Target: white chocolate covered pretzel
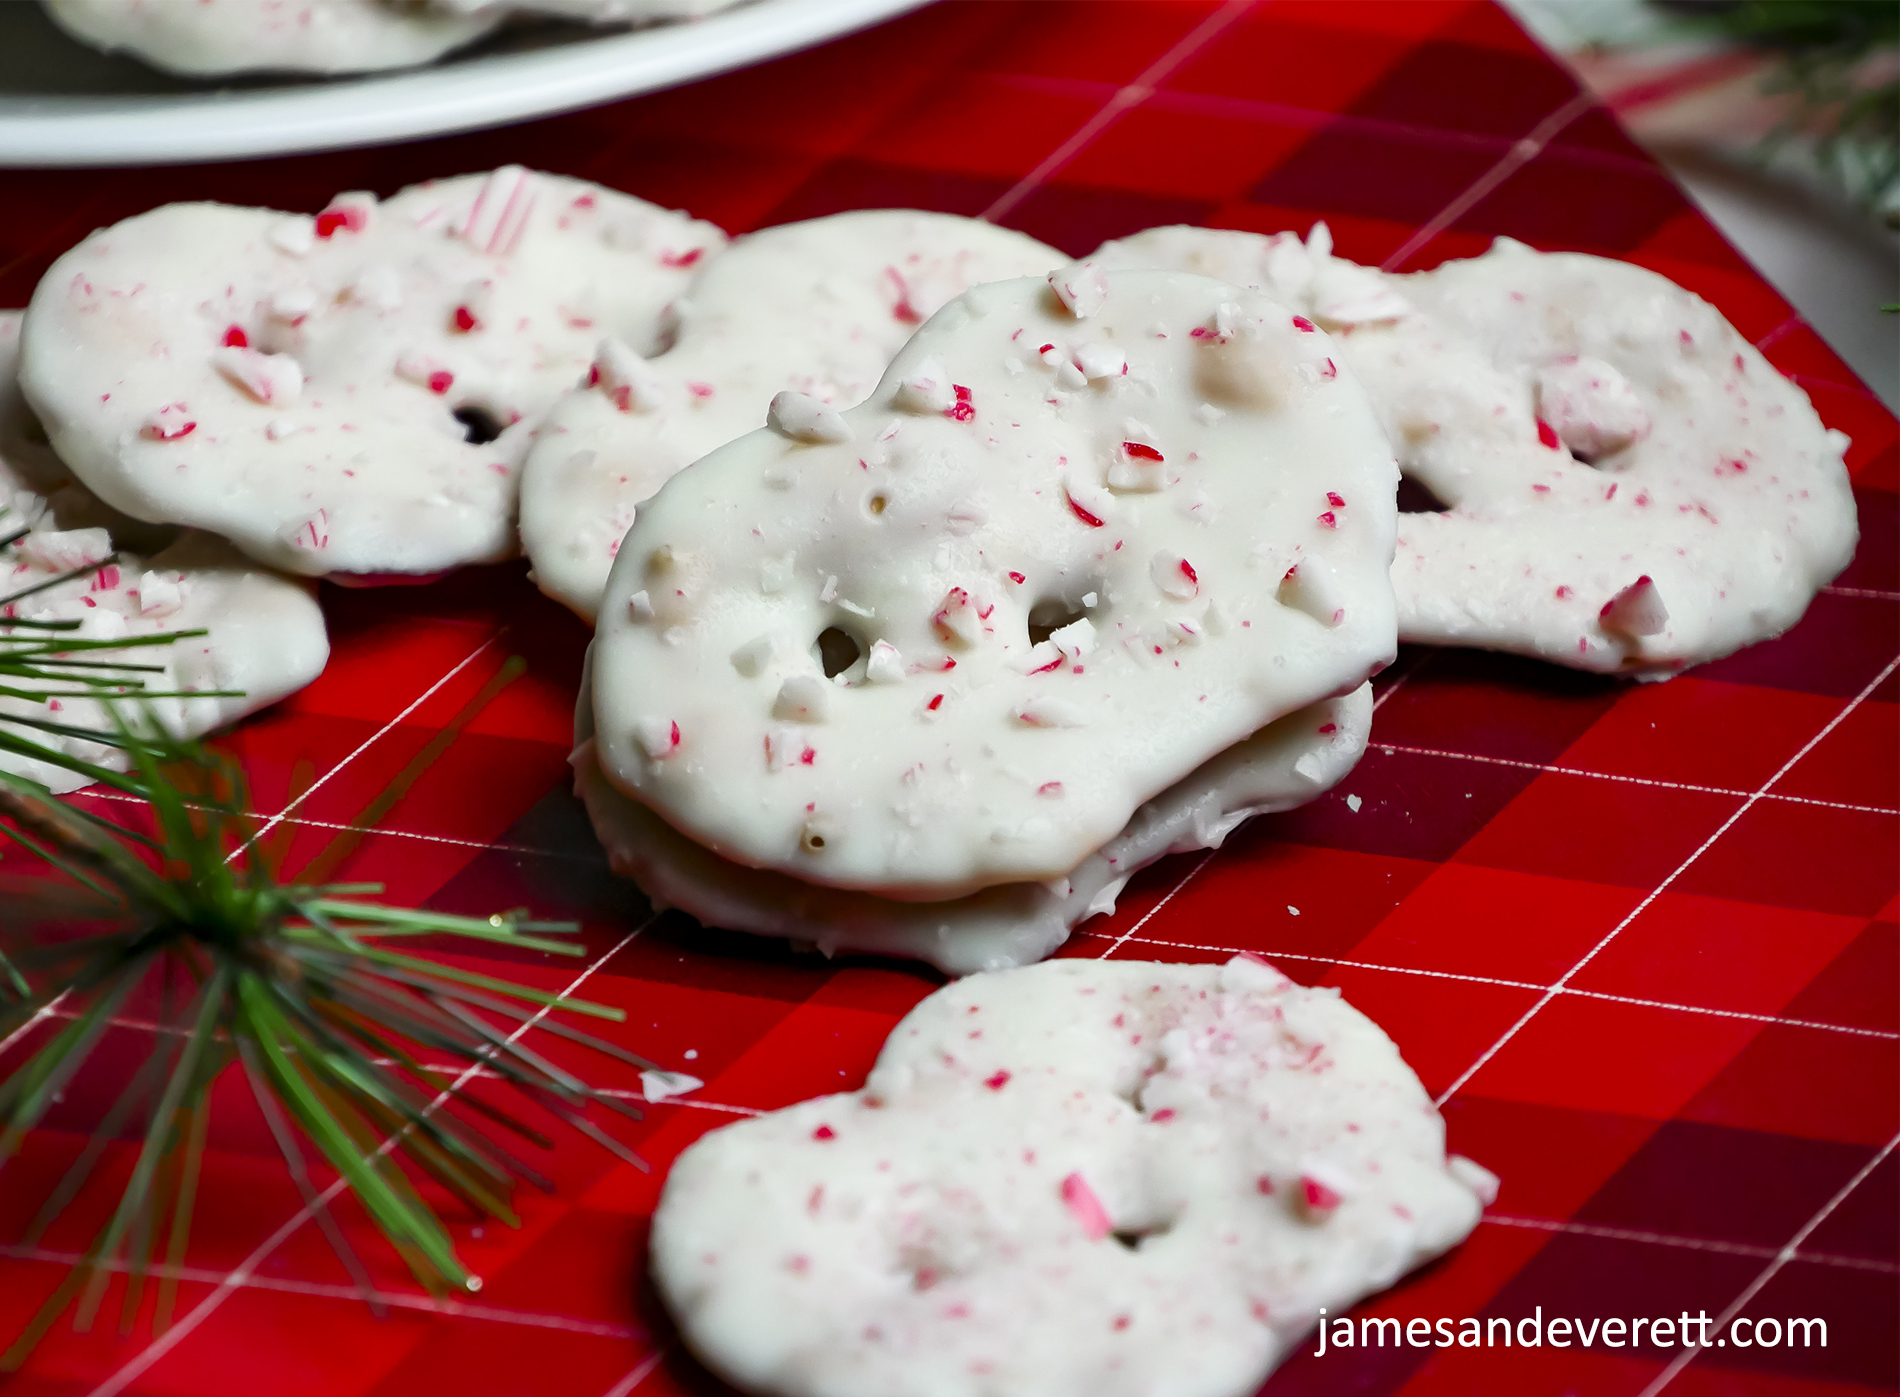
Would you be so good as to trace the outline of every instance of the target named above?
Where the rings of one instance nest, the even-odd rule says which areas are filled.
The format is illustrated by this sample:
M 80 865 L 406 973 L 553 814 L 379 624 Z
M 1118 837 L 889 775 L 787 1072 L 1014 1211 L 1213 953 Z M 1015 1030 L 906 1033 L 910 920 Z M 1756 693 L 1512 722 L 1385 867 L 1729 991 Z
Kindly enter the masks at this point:
M 595 753 L 590 689 L 584 680 L 576 727 L 575 794 L 583 800 L 614 871 L 637 882 L 657 908 L 679 907 L 707 925 L 790 938 L 827 954 L 858 952 L 923 959 L 952 976 L 1031 964 L 1052 954 L 1083 920 L 1110 912 L 1133 874 L 1168 854 L 1218 848 L 1232 831 L 1253 815 L 1295 809 L 1331 788 L 1350 771 L 1364 750 L 1371 722 L 1370 685 L 1290 714 L 1217 756 L 1137 810 L 1126 828 L 1058 881 L 995 886 L 949 902 L 898 902 L 869 893 L 822 887 L 776 872 L 737 865 L 688 840 L 647 807 L 621 793 L 601 772 Z
M 745 236 L 707 264 L 676 308 L 677 336 L 670 348 L 649 362 L 614 342 L 602 344 L 587 386 L 572 393 L 547 414 L 523 470 L 521 536 L 540 588 L 592 620 L 613 560 L 638 505 L 684 465 L 758 426 L 771 399 L 783 389 L 798 390 L 836 408 L 850 406 L 867 397 L 888 363 L 920 324 L 949 299 L 977 283 L 1041 273 L 1067 260 L 1059 253 L 1018 233 L 972 219 L 909 210 L 870 210 L 770 228 Z
M 601 769 L 691 839 L 736 862 L 903 900 L 945 901 L 996 884 L 1059 879 L 1122 830 L 1138 806 L 1279 716 L 1356 688 L 1393 654 L 1388 565 L 1397 474 L 1369 407 L 1326 340 L 1262 297 L 1206 278 L 1141 272 L 1107 278 L 1072 312 L 1062 277 L 987 284 L 951 301 L 905 346 L 869 401 L 844 413 L 789 391 L 774 399 L 768 426 L 700 460 L 644 505 L 617 558 L 596 631 L 593 683 Z
M 321 672 L 329 653 L 324 620 L 307 587 L 255 568 L 217 538 L 131 522 L 104 505 L 66 474 L 44 441 L 17 388 L 18 312 L 0 312 L 0 537 L 15 540 L 0 550 L 0 611 L 33 622 L 77 622 L 75 631 L 11 630 L 10 635 L 69 635 L 90 642 L 203 629 L 210 633 L 148 648 L 89 650 L 69 656 L 90 664 L 117 663 L 154 666 L 151 672 L 72 670 L 110 679 L 136 679 L 149 694 L 236 689 L 239 696 L 154 698 L 150 713 L 177 736 L 196 736 L 277 701 L 308 684 Z M 41 702 L 0 694 L 0 726 L 11 715 L 87 730 L 111 730 L 113 720 L 100 703 L 76 696 Z M 41 729 L 23 728 L 20 735 L 109 769 L 125 768 L 117 748 Z M 88 783 L 64 768 L 0 752 L 0 770 L 29 777 L 64 793 Z M 41 591 L 42 584 L 84 568 L 84 574 Z M 75 682 L 51 684 L 54 690 L 83 688 Z M 157 549 L 155 556 L 141 557 L 133 549 Z
M 1320 224 L 1312 239 L 1166 227 L 1107 245 L 1091 257 L 1102 265 L 1214 269 L 1280 296 L 1331 328 L 1379 412 L 1404 472 L 1447 506 L 1445 512 L 1402 515 L 1393 572 L 1401 640 L 1504 649 L 1584 669 L 1654 680 L 1778 634 L 1799 620 L 1811 598 L 1850 561 L 1858 534 L 1841 435 L 1826 430 L 1806 397 L 1702 299 L 1640 266 L 1579 254 L 1543 254 L 1501 238 L 1485 256 L 1391 277 L 1332 258 Z
M 369 195 L 342 195 L 316 217 L 212 204 L 171 204 L 96 233 L 56 262 L 36 291 L 25 325 L 22 382 L 62 459 L 99 496 L 134 517 L 210 528 L 270 565 L 305 574 L 426 574 L 512 554 L 519 466 L 538 416 L 584 373 L 603 334 L 651 350 L 666 302 L 686 284 L 691 264 L 724 241 L 716 228 L 578 180 L 510 168 L 416 186 L 381 204 Z
M 492 30 L 507 14 L 501 6 L 461 9 L 389 0 L 43 0 L 55 22 L 81 41 L 109 52 L 128 52 L 154 67 L 186 76 L 204 77 L 248 71 L 347 73 L 406 67 L 427 62 Z
M 653 1220 L 650 1269 L 690 1348 L 722 1377 L 745 1391 L 784 1397 L 1153 1397 L 1248 1397 L 1325 1308 L 1335 1314 L 1467 1236 L 1497 1180 L 1471 1161 L 1446 1156 L 1443 1120 L 1387 1035 L 1328 989 L 1302 989 L 1265 962 L 1238 957 L 1224 966 L 1069 960 L 960 980 L 925 999 L 894 1029 L 862 1091 L 818 1098 L 706 1134 L 675 1160 Z

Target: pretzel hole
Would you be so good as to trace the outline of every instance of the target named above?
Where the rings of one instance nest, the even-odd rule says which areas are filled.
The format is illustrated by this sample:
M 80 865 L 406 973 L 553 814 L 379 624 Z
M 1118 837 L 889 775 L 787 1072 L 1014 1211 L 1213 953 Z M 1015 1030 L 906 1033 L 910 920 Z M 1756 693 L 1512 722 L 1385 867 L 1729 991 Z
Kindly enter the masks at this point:
M 1061 597 L 1039 599 L 1029 610 L 1027 626 L 1029 643 L 1034 646 L 1046 640 L 1056 631 L 1084 617 L 1087 612 L 1072 606 Z
M 833 678 L 851 668 L 862 655 L 862 650 L 856 639 L 841 628 L 830 627 L 819 634 L 814 644 L 814 656 L 820 664 L 826 677 Z
M 504 427 L 493 414 L 478 406 L 469 405 L 455 409 L 451 415 L 464 427 L 465 440 L 470 444 L 481 445 L 494 441 L 503 433 Z
M 1440 500 L 1425 486 L 1410 476 L 1402 476 L 1397 493 L 1397 507 L 1399 513 L 1444 513 L 1450 507 Z
M 1131 1251 L 1138 1250 L 1142 1241 L 1146 1238 L 1165 1235 L 1172 1229 L 1172 1219 L 1142 1228 L 1118 1230 L 1110 1234 L 1117 1243 Z

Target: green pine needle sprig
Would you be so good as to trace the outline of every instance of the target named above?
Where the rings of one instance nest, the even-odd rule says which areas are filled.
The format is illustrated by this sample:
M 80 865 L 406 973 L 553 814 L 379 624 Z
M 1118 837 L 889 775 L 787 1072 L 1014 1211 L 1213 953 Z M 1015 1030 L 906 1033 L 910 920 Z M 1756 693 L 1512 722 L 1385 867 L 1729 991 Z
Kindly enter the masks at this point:
M 519 1115 L 467 1090 L 475 1079 L 500 1079 L 531 1103 L 644 1169 L 645 1164 L 587 1117 L 596 1105 L 639 1119 L 640 1111 L 595 1089 L 521 1042 L 530 1026 L 648 1071 L 655 1064 L 552 1016 L 555 1010 L 619 1021 L 624 1012 L 440 963 L 399 949 L 407 936 L 444 935 L 564 956 L 581 956 L 576 924 L 539 922 L 513 911 L 481 919 L 379 904 L 380 885 L 278 880 L 275 869 L 290 824 L 265 837 L 248 809 L 244 771 L 227 755 L 168 734 L 146 709 L 131 714 L 109 703 L 116 730 L 82 735 L 117 746 L 129 769 L 118 773 L 0 727 L 0 750 L 76 771 L 136 802 L 143 829 L 112 821 L 0 770 L 0 835 L 65 875 L 0 892 L 0 1058 L 17 1057 L 0 1081 L 0 1171 L 131 1003 L 159 1002 L 154 1046 L 39 1211 L 19 1245 L 32 1248 L 76 1196 L 115 1138 L 140 1133 L 137 1159 L 117 1207 L 63 1283 L 0 1358 L 0 1372 L 16 1370 L 62 1312 L 77 1301 L 75 1328 L 92 1325 L 113 1271 L 129 1272 L 122 1328 L 130 1329 L 155 1252 L 163 1252 L 154 1328 L 168 1325 L 197 1198 L 212 1083 L 228 1069 L 243 1074 L 308 1209 L 366 1298 L 376 1303 L 367 1275 L 310 1175 L 303 1148 L 311 1145 L 346 1184 L 418 1280 L 433 1291 L 479 1288 L 410 1172 L 436 1182 L 476 1213 L 514 1225 L 514 1185 L 552 1186 L 512 1151 L 522 1142 L 546 1149 L 552 1140 Z M 477 707 L 522 669 L 515 660 L 475 703 Z M 333 869 L 341 859 L 320 854 L 311 869 Z

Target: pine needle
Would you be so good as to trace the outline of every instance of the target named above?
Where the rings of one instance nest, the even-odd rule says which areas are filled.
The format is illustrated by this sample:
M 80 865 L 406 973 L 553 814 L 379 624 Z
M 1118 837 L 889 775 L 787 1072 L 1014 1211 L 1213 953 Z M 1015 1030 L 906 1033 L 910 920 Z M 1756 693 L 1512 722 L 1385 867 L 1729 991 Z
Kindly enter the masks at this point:
M 10 897 L 0 921 L 0 1053 L 15 1055 L 0 1081 L 0 1172 L 152 973 L 163 975 L 158 1043 L 35 1215 L 27 1236 L 35 1241 L 81 1194 L 115 1140 L 134 1118 L 144 1122 L 133 1171 L 111 1216 L 65 1281 L 0 1358 L 0 1373 L 13 1371 L 76 1298 L 75 1328 L 90 1325 L 114 1270 L 129 1272 L 120 1326 L 136 1323 L 153 1254 L 162 1248 L 152 1330 L 169 1327 L 199 1197 L 212 1081 L 234 1064 L 244 1074 L 307 1210 L 373 1309 L 384 1305 L 311 1175 L 298 1136 L 335 1169 L 416 1279 L 432 1291 L 479 1288 L 438 1217 L 405 1172 L 419 1169 L 479 1216 L 517 1224 L 511 1197 L 517 1181 L 550 1190 L 552 1184 L 463 1118 L 485 1118 L 541 1148 L 549 1138 L 466 1087 L 492 1076 L 633 1165 L 647 1166 L 587 1116 L 596 1105 L 638 1119 L 638 1111 L 597 1091 L 520 1040 L 533 1027 L 644 1068 L 647 1060 L 553 1018 L 558 1011 L 623 1021 L 624 1012 L 386 948 L 382 940 L 437 935 L 561 956 L 580 955 L 576 925 L 533 921 L 523 909 L 480 919 L 376 903 L 377 885 L 278 880 L 273 847 L 259 841 L 242 768 L 212 748 L 170 736 L 147 711 L 109 709 L 126 772 L 107 772 L 0 723 L 0 749 L 105 780 L 140 803 L 134 829 L 62 803 L 39 784 L 0 771 L 0 834 L 41 857 L 60 875 L 41 900 Z M 456 732 L 521 669 L 512 661 L 454 723 Z M 355 844 L 320 854 L 314 869 L 327 877 Z M 183 983 L 187 1004 L 174 1016 L 170 986 Z M 428 762 L 405 771 L 399 796 Z

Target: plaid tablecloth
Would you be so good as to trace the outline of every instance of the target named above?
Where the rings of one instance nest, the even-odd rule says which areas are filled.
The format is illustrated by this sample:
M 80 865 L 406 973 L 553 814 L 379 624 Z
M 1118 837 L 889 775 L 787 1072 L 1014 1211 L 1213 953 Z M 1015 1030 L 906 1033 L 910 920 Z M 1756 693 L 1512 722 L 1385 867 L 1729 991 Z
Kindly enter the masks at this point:
M 1900 1021 L 1895 420 L 1549 57 L 1487 3 L 1042 3 L 950 1 L 822 49 L 677 91 L 495 132 L 368 151 L 210 167 L 0 175 L 0 304 L 23 304 L 45 265 L 90 229 L 167 200 L 210 198 L 314 211 L 331 194 L 518 162 L 603 182 L 742 230 L 861 206 L 910 206 L 986 215 L 1079 254 L 1109 236 L 1178 221 L 1271 231 L 1328 220 L 1344 256 L 1401 269 L 1480 252 L 1492 236 L 1629 258 L 1712 300 L 1853 442 L 1863 538 L 1858 559 L 1788 636 L 1657 686 L 1630 687 L 1509 658 L 1412 649 L 1382 678 L 1371 751 L 1341 789 L 1301 812 L 1255 821 L 1216 854 L 1165 860 L 1063 954 L 1186 960 L 1260 951 L 1301 981 L 1335 985 L 1390 1032 L 1446 1112 L 1452 1145 L 1501 1173 L 1503 1193 L 1465 1246 L 1364 1307 L 1377 1316 L 1822 1317 L 1826 1347 L 1363 1349 L 1289 1361 L 1268 1393 L 1849 1394 L 1895 1386 Z M 509 566 L 469 571 L 431 587 L 324 593 L 336 657 L 318 684 L 228 738 L 251 766 L 257 809 L 290 830 L 291 869 L 351 824 L 395 778 L 412 784 L 341 868 L 404 899 L 479 914 L 521 904 L 586 923 L 586 968 L 524 963 L 512 971 L 627 1008 L 621 1042 L 708 1080 L 693 1098 L 610 1127 L 654 1164 L 648 1175 L 570 1133 L 551 1158 L 558 1196 L 524 1193 L 519 1231 L 453 1218 L 455 1240 L 486 1286 L 460 1303 L 430 1301 L 347 1199 L 336 1212 L 368 1263 L 387 1315 L 376 1318 L 312 1223 L 240 1079 L 220 1083 L 200 1209 L 166 1333 L 151 1338 L 152 1284 L 129 1334 L 119 1328 L 120 1279 L 90 1334 L 56 1326 L 6 1397 L 99 1393 L 614 1397 L 722 1391 L 681 1349 L 643 1279 L 644 1229 L 666 1165 L 693 1137 L 742 1115 L 859 1083 L 889 1027 L 936 981 L 902 964 L 824 961 L 650 912 L 635 889 L 610 877 L 569 786 L 565 757 L 584 630 Z M 122 1154 L 37 1247 L 0 1254 L 0 1336 L 23 1327 L 110 1208 L 130 1157 Z M 0 1178 L 0 1240 L 15 1239 L 99 1112 L 110 1074 L 92 1074 Z M 531 666 L 417 774 L 417 759 L 514 653 Z M 139 1028 L 118 1029 L 121 1061 L 140 1052 Z

